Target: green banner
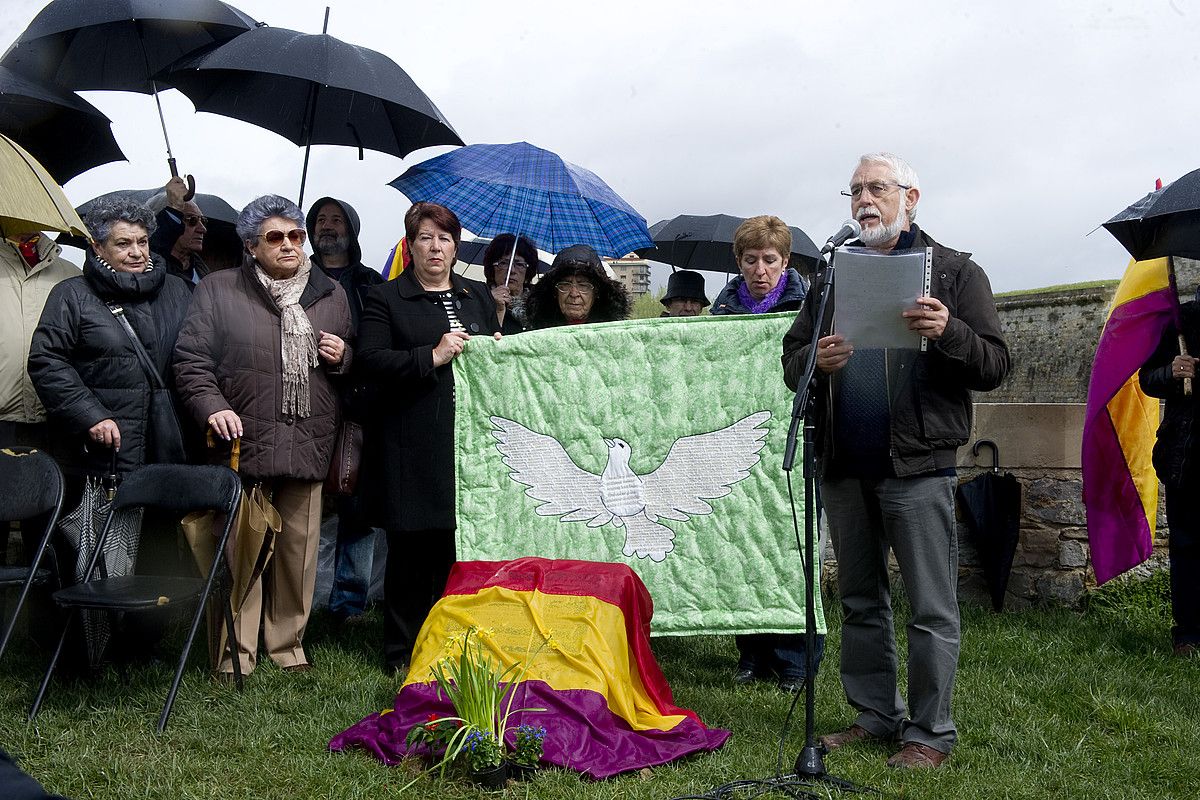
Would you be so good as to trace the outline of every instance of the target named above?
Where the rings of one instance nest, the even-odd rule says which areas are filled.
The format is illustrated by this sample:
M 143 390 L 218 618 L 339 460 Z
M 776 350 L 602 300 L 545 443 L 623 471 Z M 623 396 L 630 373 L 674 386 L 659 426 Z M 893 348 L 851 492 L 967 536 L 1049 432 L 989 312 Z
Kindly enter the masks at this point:
M 455 362 L 458 559 L 503 560 L 526 556 L 626 563 L 642 577 L 654 599 L 653 633 L 659 635 L 804 631 L 804 578 L 781 464 L 793 397 L 782 380 L 781 341 L 795 314 L 675 318 L 563 327 L 495 339 L 475 337 Z M 798 459 L 793 481 L 799 520 L 803 521 L 803 480 Z

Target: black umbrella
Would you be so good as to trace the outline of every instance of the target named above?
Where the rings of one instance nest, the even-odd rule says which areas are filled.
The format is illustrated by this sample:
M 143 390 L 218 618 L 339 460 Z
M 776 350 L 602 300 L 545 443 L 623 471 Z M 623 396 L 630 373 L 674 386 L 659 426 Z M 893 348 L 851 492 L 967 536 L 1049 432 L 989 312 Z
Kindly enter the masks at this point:
M 275 132 L 306 149 L 300 196 L 302 206 L 309 148 L 313 144 L 347 145 L 365 148 L 402 157 L 417 149 L 434 145 L 459 145 L 463 143 L 444 116 L 401 67 L 385 55 L 369 49 L 351 45 L 326 34 L 311 35 L 285 29 L 265 27 L 252 30 L 207 53 L 178 63 L 165 77 L 191 99 L 197 109 L 236 118 Z
M 0 131 L 21 145 L 40 162 L 59 184 L 64 184 L 77 175 L 101 164 L 127 159 L 115 140 L 109 119 L 92 105 L 73 93 L 40 83 L 0 66 Z
M 979 555 L 995 611 L 1002 611 L 1006 589 L 1019 536 L 1021 505 L 1021 486 L 1011 473 L 1000 474 L 998 449 L 994 441 L 983 439 L 977 441 L 971 451 L 977 456 L 980 446 L 987 445 L 993 449 L 993 462 L 992 469 L 959 486 L 957 495 L 963 519 L 971 533 Z
M 193 199 L 207 219 L 204 251 L 206 255 L 219 250 L 227 254 L 231 251 L 236 253 L 241 251 L 242 245 L 236 234 L 235 227 L 239 212 L 220 196 L 209 194 L 196 194 Z M 118 197 L 126 197 L 142 204 L 146 204 L 156 195 L 164 192 L 162 187 L 139 190 L 128 189 L 112 191 L 88 200 L 76 209 L 81 217 L 85 217 L 92 206 L 100 200 Z M 57 239 L 58 243 L 86 249 L 88 243 L 80 237 L 61 234 Z
M 1135 259 L 1142 260 L 1173 255 L 1200 259 L 1200 169 L 1188 173 L 1172 183 L 1145 196 L 1102 224 Z
M 155 74 L 170 64 L 197 50 L 229 39 L 257 25 L 251 17 L 218 0 L 53 0 L 39 13 L 0 60 L 0 64 L 22 74 L 72 90 L 114 90 L 152 93 L 158 102 Z M 158 110 L 173 176 L 176 172 L 160 104 Z
M 483 257 L 486 250 L 491 243 L 492 239 L 461 240 L 457 254 L 457 260 L 470 264 L 483 264 Z M 550 270 L 551 264 L 538 257 L 537 274 L 544 274 Z
M 639 248 L 636 252 L 643 257 L 684 269 L 719 272 L 732 275 L 738 271 L 732 248 L 735 231 L 746 218 L 719 214 L 707 216 L 683 215 L 659 222 L 649 228 L 650 237 L 655 241 L 655 247 Z M 805 233 L 797 227 L 789 226 L 792 234 L 792 266 L 810 274 L 820 261 L 819 250 Z

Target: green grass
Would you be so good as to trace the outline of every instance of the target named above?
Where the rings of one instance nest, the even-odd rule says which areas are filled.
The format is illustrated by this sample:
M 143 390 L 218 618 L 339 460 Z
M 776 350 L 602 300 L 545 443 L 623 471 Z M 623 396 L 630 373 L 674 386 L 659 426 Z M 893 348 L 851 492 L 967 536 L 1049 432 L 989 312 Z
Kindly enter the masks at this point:
M 964 640 L 954 706 L 961 739 L 946 769 L 903 774 L 884 767 L 889 751 L 882 746 L 851 746 L 825 759 L 830 773 L 880 790 L 882 798 L 1196 798 L 1200 790 L 1200 661 L 1172 658 L 1161 583 L 1118 584 L 1095 595 L 1088 611 L 1038 610 L 997 615 L 976 608 L 963 609 Z M 317 670 L 293 676 L 263 664 L 251 678 L 245 695 L 209 681 L 198 656 L 187 674 L 165 736 L 152 731 L 171 671 L 164 663 L 133 667 L 125 681 L 112 669 L 90 682 L 56 681 L 36 725 L 23 718 L 45 658 L 25 641 L 0 664 L 0 741 L 45 785 L 72 798 L 379 798 L 393 796 L 414 776 L 411 767 L 385 768 L 362 753 L 330 754 L 324 749 L 329 738 L 367 713 L 389 706 L 397 683 L 379 671 L 380 622 L 376 611 L 369 626 L 334 636 L 323 617 L 316 617 L 307 638 Z M 656 639 L 653 646 L 680 705 L 696 710 L 706 723 L 734 731 L 723 750 L 602 782 L 589 782 L 568 771 L 548 770 L 496 797 L 557 799 L 664 798 L 703 792 L 733 780 L 774 775 L 780 732 L 790 702 L 771 685 L 734 687 L 730 681 L 736 652 L 730 637 Z M 831 603 L 829 656 L 818 678 L 817 732 L 841 728 L 852 720 L 837 679 L 838 611 Z M 418 798 L 474 798 L 488 796 L 460 783 L 422 777 L 403 796 Z M 803 744 L 802 702 L 782 748 L 785 773 Z

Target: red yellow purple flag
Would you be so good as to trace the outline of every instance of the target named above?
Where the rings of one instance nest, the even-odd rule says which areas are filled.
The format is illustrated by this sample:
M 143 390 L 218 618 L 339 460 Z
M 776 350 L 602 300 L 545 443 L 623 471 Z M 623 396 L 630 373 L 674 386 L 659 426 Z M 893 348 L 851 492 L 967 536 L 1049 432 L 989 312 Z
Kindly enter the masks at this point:
M 595 562 L 526 558 L 503 562 L 456 562 L 445 592 L 421 630 L 408 674 L 391 710 L 368 716 L 330 741 L 331 751 L 360 746 L 391 765 L 408 753 L 406 738 L 411 728 L 436 716 L 453 716 L 451 703 L 438 693 L 432 668 L 455 653 L 453 648 L 473 628 L 486 651 L 503 669 L 516 664 L 524 673 L 513 689 L 515 699 L 507 740 L 519 724 L 545 727 L 543 763 L 574 769 L 596 779 L 667 762 L 689 754 L 717 749 L 729 738 L 729 731 L 707 728 L 693 712 L 674 706 L 671 690 L 655 660 L 649 642 L 652 601 L 644 584 L 627 565 Z
M 1093 568 L 1100 585 L 1144 561 L 1151 555 L 1159 484 L 1150 459 L 1159 420 L 1159 401 L 1141 392 L 1136 373 L 1156 348 L 1166 327 L 1177 313 L 1178 306 L 1168 257 L 1145 261 L 1131 261 L 1119 285 L 1097 347 L 1089 385 L 1082 444 L 1083 493 Z
M 408 247 L 406 239 L 402 238 L 390 252 L 384 265 L 380 272 L 385 281 L 393 279 L 401 274 L 409 263 Z

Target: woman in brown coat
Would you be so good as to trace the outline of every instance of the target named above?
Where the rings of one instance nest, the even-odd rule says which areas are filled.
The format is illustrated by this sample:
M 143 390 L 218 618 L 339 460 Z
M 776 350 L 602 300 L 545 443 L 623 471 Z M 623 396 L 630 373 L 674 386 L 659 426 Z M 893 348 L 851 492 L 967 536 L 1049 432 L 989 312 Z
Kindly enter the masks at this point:
M 196 288 L 176 346 L 175 372 L 178 391 L 189 414 L 223 440 L 241 439 L 240 473 L 247 483 L 262 482 L 283 519 L 272 562 L 247 595 L 236 622 L 243 674 L 255 667 L 260 627 L 267 655 L 285 671 L 305 671 L 312 668 L 301 644 L 314 593 L 321 510 L 321 492 L 339 423 L 338 397 L 329 376 L 347 371 L 352 357 L 345 340 L 351 335 L 351 313 L 343 290 L 320 270 L 312 268 L 303 248 L 306 238 L 304 216 L 293 202 L 272 194 L 252 201 L 240 214 L 236 229 L 248 252 L 240 269 L 210 273 Z M 231 673 L 232 665 L 227 659 L 219 669 Z

